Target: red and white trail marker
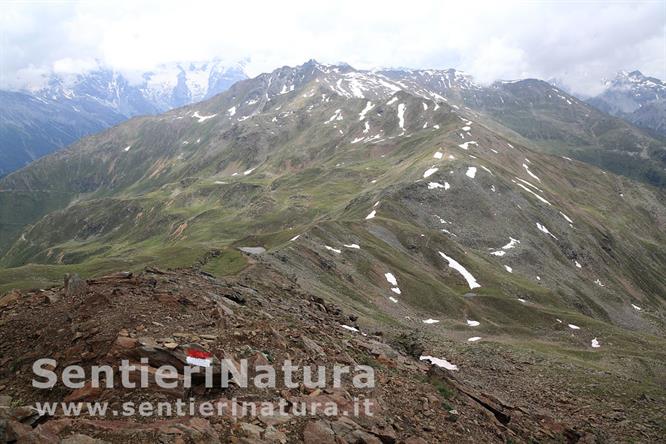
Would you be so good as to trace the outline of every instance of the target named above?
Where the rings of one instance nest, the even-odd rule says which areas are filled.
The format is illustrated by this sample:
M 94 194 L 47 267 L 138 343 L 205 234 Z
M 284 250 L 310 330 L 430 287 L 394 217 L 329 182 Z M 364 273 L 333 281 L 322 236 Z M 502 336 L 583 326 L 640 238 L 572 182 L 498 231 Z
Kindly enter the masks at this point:
M 212 354 L 204 351 L 192 349 L 188 349 L 187 352 L 186 362 L 189 364 L 198 366 L 203 367 L 210 367 L 212 362 Z

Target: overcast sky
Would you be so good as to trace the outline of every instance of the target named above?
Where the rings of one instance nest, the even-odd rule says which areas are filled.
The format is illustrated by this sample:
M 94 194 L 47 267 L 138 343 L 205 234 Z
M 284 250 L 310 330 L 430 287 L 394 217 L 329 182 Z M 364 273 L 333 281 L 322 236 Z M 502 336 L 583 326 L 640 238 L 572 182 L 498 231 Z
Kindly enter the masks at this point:
M 16 1 L 0 0 L 0 86 L 6 87 L 32 81 L 45 71 L 82 72 L 100 63 L 123 71 L 147 70 L 163 62 L 205 60 L 218 57 L 231 61 L 250 59 L 246 69 L 251 76 L 285 65 L 301 64 L 311 58 L 326 63 L 346 62 L 357 68 L 389 67 L 442 68 L 452 67 L 466 71 L 482 82 L 529 77 L 547 79 L 558 78 L 579 92 L 592 92 L 599 87 L 600 78 L 612 76 L 616 71 L 638 69 L 647 74 L 666 79 L 666 1 L 559 1 L 485 2 L 432 0 L 384 1 L 345 0 L 329 1 L 196 1 Z

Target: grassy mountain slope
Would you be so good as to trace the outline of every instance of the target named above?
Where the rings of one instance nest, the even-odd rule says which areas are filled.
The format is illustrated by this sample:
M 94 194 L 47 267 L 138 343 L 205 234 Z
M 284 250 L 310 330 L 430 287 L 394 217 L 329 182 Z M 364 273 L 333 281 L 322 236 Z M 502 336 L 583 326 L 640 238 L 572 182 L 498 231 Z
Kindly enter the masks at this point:
M 489 119 L 499 123 L 525 138 L 531 148 L 554 154 L 569 156 L 613 172 L 663 188 L 666 183 L 666 143 L 660 138 L 656 138 L 618 118 L 610 116 L 557 88 L 545 82 L 532 79 L 508 82 L 497 82 L 487 88 L 475 85 L 469 78 L 449 72 L 416 71 L 407 73 L 390 71 L 384 73 L 387 77 L 440 94 L 464 114 L 480 119 Z
M 52 285 L 64 272 L 77 271 L 88 277 L 119 269 L 140 270 L 146 265 L 193 266 L 220 276 L 236 273 L 259 259 L 298 281 L 304 289 L 362 315 L 366 326 L 390 330 L 417 329 L 430 337 L 437 348 L 467 346 L 472 335 L 507 349 L 534 352 L 543 359 L 574 359 L 582 366 L 627 377 L 642 377 L 651 388 L 664 383 L 664 295 L 666 291 L 666 209 L 664 192 L 578 161 L 542 153 L 498 123 L 469 117 L 473 111 L 455 109 L 432 93 L 430 97 L 378 75 L 309 63 L 297 68 L 285 68 L 237 84 L 223 95 L 155 117 L 137 118 L 48 157 L 0 181 L 0 199 L 21 211 L 0 213 L 2 229 L 0 288 Z M 262 247 L 268 251 L 258 256 L 239 252 L 238 247 Z
M 441 239 L 473 250 L 499 280 L 508 278 L 500 263 L 515 253 L 494 257 L 486 252 L 522 235 L 521 248 L 528 251 L 512 265 L 525 261 L 524 280 L 567 274 L 577 275 L 575 288 L 598 292 L 593 281 L 618 272 L 648 297 L 660 287 L 654 265 L 639 263 L 641 270 L 655 270 L 649 285 L 636 278 L 637 271 L 613 269 L 625 266 L 636 249 L 652 251 L 649 263 L 663 264 L 663 195 L 567 159 L 540 155 L 508 141 L 479 124 L 468 121 L 446 105 L 390 88 L 367 88 L 368 97 L 377 97 L 375 102 L 331 90 L 332 78 L 342 77 L 342 87 L 364 81 L 354 72 L 325 72 L 313 62 L 298 69 L 284 69 L 235 86 L 229 92 L 202 103 L 156 117 L 139 118 L 80 143 L 2 180 L 2 194 L 8 204 L 21 202 L 25 207 L 22 223 L 34 224 L 23 229 L 20 215 L 7 215 L 3 264 L 12 268 L 28 264 L 77 264 L 90 257 L 126 254 L 131 259 L 143 242 L 147 252 L 164 248 L 163 241 L 202 250 L 211 242 L 222 247 L 248 234 L 277 236 L 267 246 L 278 247 L 292 231 L 331 222 L 363 221 L 378 200 L 378 220 L 388 219 L 432 231 Z M 54 195 L 62 196 L 40 212 L 41 198 Z M 572 266 L 576 260 L 595 271 L 586 275 Z M 538 230 L 536 223 L 548 227 L 552 236 Z M 30 205 L 21 196 L 28 193 L 36 204 Z M 438 169 L 426 179 L 422 175 L 432 167 Z M 617 215 L 613 219 L 602 216 L 610 212 Z
M 80 105 L 84 110 L 77 110 L 53 100 L 37 98 L 25 93 L 0 91 L 0 139 L 3 145 L 0 151 L 0 177 L 5 175 L 52 151 L 56 148 L 68 145 L 79 139 L 125 120 L 124 116 L 93 101 Z

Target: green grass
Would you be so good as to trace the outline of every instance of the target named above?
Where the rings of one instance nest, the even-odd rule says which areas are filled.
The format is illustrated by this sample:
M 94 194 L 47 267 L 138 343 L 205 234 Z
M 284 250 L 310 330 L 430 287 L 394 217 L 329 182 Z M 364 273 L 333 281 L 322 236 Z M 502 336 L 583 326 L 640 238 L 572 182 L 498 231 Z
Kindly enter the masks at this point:
M 217 277 L 221 277 L 238 274 L 241 271 L 248 265 L 246 258 L 238 251 L 234 249 L 226 249 L 220 252 L 219 256 L 211 257 L 202 268 L 202 270 L 212 274 Z
M 586 166 L 530 151 L 519 145 L 531 143 L 495 122 L 490 130 L 475 120 L 473 132 L 480 145 L 468 154 L 458 149 L 460 120 L 454 113 L 443 113 L 440 131 L 420 130 L 373 145 L 339 142 L 338 128 L 349 135 L 361 128 L 355 116 L 365 101 L 326 104 L 281 125 L 271 123 L 272 114 L 254 116 L 247 124 L 208 123 L 194 126 L 185 119 L 168 123 L 150 118 L 137 119 L 85 142 L 85 149 L 51 163 L 41 162 L 16 176 L 35 190 L 50 183 L 51 193 L 0 192 L 0 261 L 0 292 L 13 288 L 42 287 L 59 284 L 67 271 L 89 278 L 118 270 L 140 271 L 147 265 L 169 268 L 197 266 L 219 278 L 239 273 L 249 265 L 236 246 L 263 246 L 269 251 L 265 259 L 298 279 L 304 290 L 326 298 L 359 315 L 374 328 L 390 332 L 424 316 L 442 319 L 438 325 L 450 335 L 461 335 L 466 319 L 480 319 L 479 335 L 513 343 L 515 347 L 595 365 L 605 365 L 605 345 L 594 353 L 553 327 L 555 317 L 577 324 L 628 356 L 645 357 L 650 368 L 661 342 L 644 329 L 664 324 L 647 309 L 640 314 L 647 319 L 632 331 L 611 325 L 625 314 L 613 310 L 635 297 L 618 284 L 609 295 L 594 286 L 592 271 L 610 279 L 628 281 L 645 306 L 658 307 L 666 289 L 661 270 L 666 262 L 659 222 L 663 217 L 663 195 Z M 528 155 L 552 207 L 545 207 L 511 183 Z M 425 190 L 422 172 L 437 162 L 441 166 L 436 180 L 449 180 L 453 187 L 445 192 Z M 483 286 L 474 290 L 437 254 L 439 250 L 458 260 Z M 489 248 L 505 244 L 509 235 L 521 237 L 521 247 L 501 259 L 489 255 Z M 385 303 L 392 294 L 383 274 L 390 271 L 397 276 L 402 293 L 399 304 Z M 580 130 L 564 135 L 559 121 L 537 129 L 579 144 Z M 572 251 L 585 255 L 592 263 L 579 273 L 566 255 Z M 336 129 L 320 125 L 341 105 L 346 116 Z M 362 248 L 336 256 L 322 247 L 353 242 Z M 534 229 L 536 219 L 556 230 L 561 242 L 554 242 Z M 473 164 L 490 167 L 493 176 L 480 170 L 476 180 L 465 179 L 464 168 Z M 454 221 L 456 237 L 443 233 L 433 214 Z M 529 137 L 525 122 L 534 117 L 522 112 L 510 123 Z M 432 160 L 436 149 L 456 154 L 456 160 Z M 311 102 L 280 97 L 286 110 Z M 133 149 L 122 157 L 107 155 L 128 144 L 131 137 Z M 556 212 L 561 209 L 576 221 L 571 230 Z M 375 220 L 364 220 L 376 201 L 381 201 Z M 388 119 L 382 129 L 388 136 L 397 128 Z M 502 136 L 508 136 L 516 146 L 510 153 Z M 413 99 L 408 109 L 421 108 L 421 99 Z M 250 176 L 241 175 L 245 168 L 258 167 Z M 610 253 L 599 247 L 607 236 Z M 515 273 L 506 273 L 503 264 L 514 266 Z M 618 199 L 619 190 L 626 192 L 627 200 Z M 201 137 L 201 144 L 182 145 Z M 538 273 L 544 279 L 541 286 L 534 280 Z M 298 242 L 289 242 L 297 233 L 302 235 Z M 217 97 L 216 106 L 228 99 Z M 26 230 L 26 240 L 16 240 Z M 188 226 L 176 235 L 178 226 Z M 531 302 L 520 304 L 519 296 Z

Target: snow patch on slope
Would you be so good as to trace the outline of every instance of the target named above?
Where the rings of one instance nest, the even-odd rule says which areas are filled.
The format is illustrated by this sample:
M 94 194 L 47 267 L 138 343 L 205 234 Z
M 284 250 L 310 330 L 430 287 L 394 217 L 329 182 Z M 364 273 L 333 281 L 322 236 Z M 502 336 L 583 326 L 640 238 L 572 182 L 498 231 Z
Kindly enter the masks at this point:
M 398 104 L 398 109 L 397 113 L 399 121 L 399 125 L 400 129 L 405 130 L 404 125 L 405 121 L 404 118 L 404 114 L 406 109 L 406 105 L 402 103 Z
M 425 356 L 420 356 L 420 360 L 429 361 L 432 365 L 449 370 L 453 371 L 457 371 L 458 369 L 457 365 L 452 364 L 445 359 L 429 356 L 423 355 Z
M 459 262 L 440 251 L 439 253 L 442 257 L 448 261 L 449 267 L 459 272 L 465 279 L 471 290 L 472 289 L 481 287 L 477 281 L 471 273 L 462 266 Z

